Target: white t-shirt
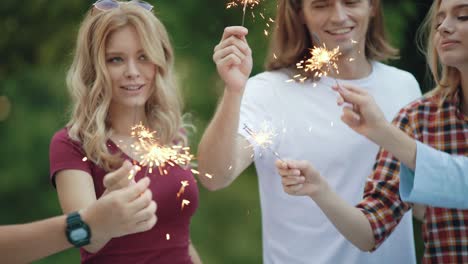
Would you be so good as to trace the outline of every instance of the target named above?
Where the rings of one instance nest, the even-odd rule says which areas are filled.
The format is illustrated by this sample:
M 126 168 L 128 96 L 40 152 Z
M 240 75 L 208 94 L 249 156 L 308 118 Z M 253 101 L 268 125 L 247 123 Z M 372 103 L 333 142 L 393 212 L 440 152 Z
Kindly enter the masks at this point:
M 315 85 L 310 82 L 301 83 L 287 82 L 291 77 L 291 73 L 286 69 L 277 71 L 260 73 L 248 81 L 241 108 L 239 133 L 256 145 L 244 128 L 244 124 L 255 132 L 262 132 L 266 126 L 276 134 L 268 148 L 254 147 L 254 160 L 258 176 L 262 214 L 263 252 L 264 263 L 273 264 L 319 263 L 342 264 L 340 263 L 373 264 L 416 263 L 411 212 L 406 215 L 388 240 L 373 253 L 362 252 L 345 239 L 336 229 L 316 204 L 309 198 L 288 195 L 283 191 L 280 178 L 275 169 L 274 162 L 277 158 L 274 152 L 282 158 L 306 160 L 310 161 L 338 194 L 350 204 L 357 204 L 362 198 L 365 181 L 371 173 L 379 147 L 367 139 L 347 127 L 340 119 L 342 108 L 336 105 L 337 93 L 330 88 L 335 82 L 333 78 L 324 77 Z M 372 62 L 372 72 L 368 77 L 357 80 L 338 80 L 339 83 L 351 83 L 366 90 L 373 96 L 388 120 L 392 119 L 403 106 L 421 96 L 418 83 L 410 73 L 378 62 Z

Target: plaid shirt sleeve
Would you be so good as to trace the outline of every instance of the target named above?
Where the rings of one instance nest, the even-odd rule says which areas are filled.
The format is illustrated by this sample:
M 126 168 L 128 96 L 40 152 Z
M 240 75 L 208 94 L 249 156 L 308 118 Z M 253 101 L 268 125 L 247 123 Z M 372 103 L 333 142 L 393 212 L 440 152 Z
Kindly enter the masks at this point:
M 372 251 L 377 249 L 393 231 L 405 213 L 410 209 L 410 205 L 402 201 L 399 194 L 399 180 L 400 162 L 389 152 L 381 148 L 377 156 L 373 172 L 368 178 L 365 186 L 363 199 L 356 207 L 362 211 L 369 221 L 374 235 L 375 245 Z M 411 128 L 408 116 L 403 108 L 393 121 L 393 124 L 397 126 L 406 133 L 413 137 L 415 131 Z

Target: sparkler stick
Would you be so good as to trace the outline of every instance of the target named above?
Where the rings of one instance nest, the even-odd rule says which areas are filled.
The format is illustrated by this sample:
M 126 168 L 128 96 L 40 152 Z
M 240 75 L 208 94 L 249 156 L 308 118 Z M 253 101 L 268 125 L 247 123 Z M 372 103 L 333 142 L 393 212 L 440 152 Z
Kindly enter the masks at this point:
M 247 5 L 247 3 L 249 2 L 245 1 L 243 9 L 242 24 L 240 25 L 244 26 L 245 18 L 246 9 Z
M 278 159 L 284 162 L 277 152 L 271 149 L 270 146 L 273 142 L 272 140 L 275 135 L 275 133 L 271 130 L 264 129 L 266 131 L 256 132 L 251 129 L 250 129 L 245 123 L 243 128 L 249 135 L 259 147 L 270 150 Z
M 227 3 L 226 8 L 229 9 L 236 6 L 241 5 L 243 6 L 243 13 L 242 22 L 242 26 L 244 26 L 245 16 L 247 8 L 248 5 L 251 9 L 252 8 L 259 4 L 261 0 L 231 0 L 231 1 Z

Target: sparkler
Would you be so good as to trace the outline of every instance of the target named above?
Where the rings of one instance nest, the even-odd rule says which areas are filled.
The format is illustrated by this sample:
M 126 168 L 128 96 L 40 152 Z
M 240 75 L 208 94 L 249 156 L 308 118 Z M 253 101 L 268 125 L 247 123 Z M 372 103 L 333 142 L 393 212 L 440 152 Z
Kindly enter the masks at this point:
M 303 71 L 306 74 L 298 74 L 293 77 L 292 81 L 297 80 L 303 82 L 308 79 L 309 72 L 314 72 L 313 79 L 321 78 L 322 76 L 326 76 L 332 71 L 339 73 L 337 62 L 341 53 L 338 46 L 332 50 L 327 49 L 326 45 L 324 43 L 322 46 L 318 46 L 313 48 L 309 50 L 310 57 L 306 60 L 302 60 L 296 64 L 296 68 Z
M 327 76 L 331 72 L 335 72 L 333 73 L 339 74 L 338 64 L 337 63 L 341 54 L 339 46 L 331 50 L 327 49 L 325 42 L 321 46 L 321 42 L 318 36 L 314 33 L 312 33 L 312 39 L 313 43 L 318 43 L 311 49 L 309 49 L 309 53 L 310 57 L 306 60 L 302 60 L 296 64 L 296 68 L 303 71 L 305 73 L 304 75 L 300 74 L 293 76 L 293 79 L 287 81 L 292 81 L 299 80 L 301 83 L 308 79 L 309 72 L 313 72 L 313 78 L 318 79 L 323 76 Z M 351 44 L 355 44 L 358 42 L 351 39 Z M 336 78 L 332 78 L 335 80 L 337 86 L 340 86 Z M 354 61 L 354 58 L 349 58 L 348 61 L 350 62 Z
M 247 7 L 248 6 L 252 9 L 257 5 L 259 4 L 261 0 L 233 0 L 229 2 L 228 1 L 226 8 L 228 9 L 241 5 L 243 6 L 243 13 L 242 22 L 242 26 L 244 25 L 245 17 L 245 15 Z
M 132 127 L 131 135 L 138 141 L 131 145 L 131 147 L 138 156 L 140 161 L 139 166 L 147 166 L 147 172 L 152 173 L 153 168 L 157 167 L 161 175 L 166 175 L 169 173 L 165 168 L 166 165 L 175 166 L 176 164 L 182 166 L 187 166 L 193 158 L 193 155 L 189 153 L 190 148 L 177 145 L 168 146 L 164 146 L 159 143 L 155 137 L 156 131 L 151 131 L 145 127 L 141 123 Z
M 279 160 L 283 161 L 282 159 L 277 152 L 273 151 L 270 147 L 272 143 L 273 145 L 273 140 L 276 135 L 276 134 L 273 129 L 269 128 L 266 123 L 262 123 L 262 129 L 258 132 L 256 132 L 251 129 L 245 124 L 244 125 L 243 130 L 247 132 L 253 141 L 256 142 L 250 147 L 254 147 L 254 145 L 256 145 L 263 149 L 267 149 L 271 151 Z

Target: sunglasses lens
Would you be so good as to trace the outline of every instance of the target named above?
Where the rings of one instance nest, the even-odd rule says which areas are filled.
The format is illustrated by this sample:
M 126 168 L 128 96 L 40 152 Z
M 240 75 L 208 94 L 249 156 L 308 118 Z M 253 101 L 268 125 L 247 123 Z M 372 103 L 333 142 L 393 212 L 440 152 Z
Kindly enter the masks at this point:
M 141 7 L 149 11 L 151 11 L 153 8 L 154 7 L 150 4 L 144 1 L 140 1 L 136 0 L 134 2 Z
M 119 3 L 115 1 L 111 0 L 101 0 L 97 2 L 93 5 L 98 9 L 103 10 L 103 11 L 113 9 L 118 7 L 119 5 Z

